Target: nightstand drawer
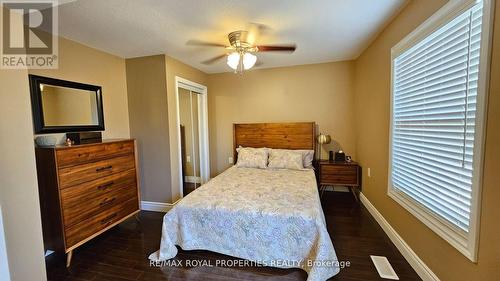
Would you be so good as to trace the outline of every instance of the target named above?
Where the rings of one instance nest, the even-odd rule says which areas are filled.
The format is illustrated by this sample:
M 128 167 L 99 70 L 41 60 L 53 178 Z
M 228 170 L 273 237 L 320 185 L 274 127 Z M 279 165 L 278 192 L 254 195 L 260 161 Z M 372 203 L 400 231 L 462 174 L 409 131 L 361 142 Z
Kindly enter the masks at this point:
M 348 175 L 357 174 L 358 166 L 337 165 L 321 165 L 321 174 L 329 174 L 344 175 Z
M 358 166 L 340 165 L 320 165 L 320 184 L 343 185 L 341 184 L 354 185 L 358 185 Z

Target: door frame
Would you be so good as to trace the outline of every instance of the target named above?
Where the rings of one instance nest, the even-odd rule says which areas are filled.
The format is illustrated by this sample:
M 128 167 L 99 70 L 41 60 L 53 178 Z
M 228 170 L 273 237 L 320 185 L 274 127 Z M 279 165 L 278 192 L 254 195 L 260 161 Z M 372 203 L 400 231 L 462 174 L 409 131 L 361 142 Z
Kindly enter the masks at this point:
M 183 183 L 184 181 L 182 173 L 182 164 L 181 143 L 180 120 L 179 88 L 181 88 L 198 93 L 199 94 L 198 105 L 198 131 L 200 142 L 199 140 L 200 164 L 200 175 L 202 184 L 206 182 L 210 179 L 210 170 L 209 147 L 208 120 L 208 106 L 207 87 L 203 85 L 175 75 L 176 107 L 176 129 L 178 144 L 178 157 L 179 177 L 180 181 L 179 186 L 180 198 L 184 197 L 183 190 Z

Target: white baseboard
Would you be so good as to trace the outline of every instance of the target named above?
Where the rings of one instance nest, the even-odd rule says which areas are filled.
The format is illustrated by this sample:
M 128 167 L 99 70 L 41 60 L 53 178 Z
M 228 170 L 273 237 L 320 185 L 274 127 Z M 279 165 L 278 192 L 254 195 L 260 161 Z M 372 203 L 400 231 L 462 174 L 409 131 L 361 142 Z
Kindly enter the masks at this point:
M 147 211 L 164 212 L 168 212 L 177 202 L 177 201 L 173 203 L 167 203 L 148 201 L 141 201 L 141 210 Z
M 364 195 L 363 193 L 360 193 L 360 199 L 363 204 L 379 224 L 388 236 L 393 243 L 398 249 L 403 256 L 417 273 L 423 281 L 441 281 L 432 271 L 418 256 L 403 239 Z

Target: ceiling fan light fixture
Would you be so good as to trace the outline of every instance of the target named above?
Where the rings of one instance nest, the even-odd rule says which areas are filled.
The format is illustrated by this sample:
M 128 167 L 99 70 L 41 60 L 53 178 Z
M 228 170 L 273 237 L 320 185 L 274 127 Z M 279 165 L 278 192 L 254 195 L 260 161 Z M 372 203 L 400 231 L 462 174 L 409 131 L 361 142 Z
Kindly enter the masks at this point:
M 257 57 L 254 55 L 250 53 L 245 53 L 243 56 L 243 65 L 245 70 L 247 70 L 253 67 L 255 64 L 257 60 Z
M 233 52 L 227 56 L 227 65 L 233 69 L 235 70 L 238 68 L 240 60 L 240 54 L 236 53 L 238 52 Z
M 197 40 L 189 40 L 186 44 L 195 46 L 222 47 L 226 49 L 226 53 L 201 62 L 206 65 L 210 65 L 223 60 L 225 57 L 227 65 L 237 73 L 242 73 L 246 70 L 250 69 L 256 65 L 257 59 L 256 52 L 286 52 L 291 53 L 296 50 L 296 44 L 266 45 L 257 45 L 256 42 L 259 34 L 262 29 L 265 28 L 265 25 L 252 23 L 250 31 L 242 30 L 235 31 L 228 34 L 229 46 L 219 43 L 208 42 Z M 259 66 L 263 63 L 259 61 Z

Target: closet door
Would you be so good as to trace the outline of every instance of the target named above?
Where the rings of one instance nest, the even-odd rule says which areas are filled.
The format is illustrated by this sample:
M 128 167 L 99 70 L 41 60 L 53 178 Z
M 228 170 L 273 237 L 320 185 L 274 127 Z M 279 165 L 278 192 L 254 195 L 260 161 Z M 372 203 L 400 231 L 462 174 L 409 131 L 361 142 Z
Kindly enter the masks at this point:
M 199 100 L 200 94 L 183 88 L 179 88 L 179 111 L 181 140 L 182 178 L 184 197 L 201 185 L 202 181 L 200 170 L 200 143 L 201 145 L 200 135 Z

